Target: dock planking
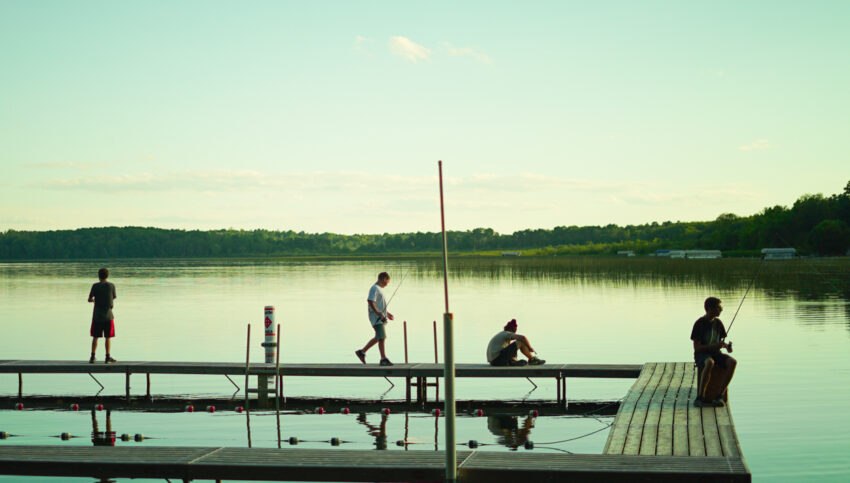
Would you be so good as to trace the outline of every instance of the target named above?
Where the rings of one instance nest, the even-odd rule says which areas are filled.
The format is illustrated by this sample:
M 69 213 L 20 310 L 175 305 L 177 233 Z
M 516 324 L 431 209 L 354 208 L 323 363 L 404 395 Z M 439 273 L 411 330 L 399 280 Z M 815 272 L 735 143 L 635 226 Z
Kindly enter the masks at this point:
M 671 456 L 688 456 L 704 458 L 724 458 L 730 461 L 737 461 L 746 469 L 728 405 L 724 407 L 696 407 L 692 404 L 697 395 L 696 371 L 692 363 L 679 362 L 675 363 L 647 363 L 638 380 L 630 389 L 616 416 L 603 454 L 614 455 Z
M 445 453 L 441 451 L 385 451 L 210 447 L 125 447 L 0 446 L 0 473 L 14 475 L 113 478 L 229 479 L 283 481 L 442 481 L 445 477 Z M 458 481 L 468 482 L 561 481 L 597 482 L 601 481 L 749 481 L 749 474 L 742 461 L 708 457 L 700 459 L 658 456 L 508 453 L 480 451 L 457 451 Z

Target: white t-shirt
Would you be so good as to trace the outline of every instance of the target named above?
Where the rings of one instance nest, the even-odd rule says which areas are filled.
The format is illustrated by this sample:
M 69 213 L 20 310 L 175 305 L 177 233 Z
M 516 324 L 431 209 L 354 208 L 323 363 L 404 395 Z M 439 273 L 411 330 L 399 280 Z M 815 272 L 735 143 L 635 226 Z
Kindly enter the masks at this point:
M 488 363 L 493 361 L 499 356 L 500 352 L 510 344 L 512 340 L 511 336 L 516 335 L 512 332 L 506 331 L 501 331 L 494 336 L 490 341 L 487 348 L 487 359 Z
M 368 304 L 368 314 L 370 322 L 374 326 L 384 323 L 381 319 L 387 315 L 387 302 L 382 289 L 377 283 L 370 288 L 367 300 L 375 302 L 375 306 L 379 309 L 379 313 L 376 313 L 372 308 L 371 304 Z

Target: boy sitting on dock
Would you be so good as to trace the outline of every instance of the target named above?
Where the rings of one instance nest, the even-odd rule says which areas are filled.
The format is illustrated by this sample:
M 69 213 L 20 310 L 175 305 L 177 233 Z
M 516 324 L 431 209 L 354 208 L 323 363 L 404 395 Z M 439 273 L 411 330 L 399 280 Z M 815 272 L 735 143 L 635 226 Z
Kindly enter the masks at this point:
M 117 298 L 116 291 L 114 284 L 106 281 L 109 275 L 109 271 L 105 267 L 98 270 L 99 282 L 92 285 L 88 299 L 89 303 L 94 303 L 93 313 L 90 331 L 92 337 L 91 352 L 89 363 L 95 363 L 95 354 L 99 337 L 103 337 L 106 339 L 105 346 L 106 355 L 105 360 L 106 364 L 117 362 L 110 356 L 111 346 L 111 338 L 115 336 L 114 317 L 112 312 L 113 304 L 113 300 Z
M 723 397 L 734 373 L 737 361 L 727 354 L 721 353 L 721 348 L 731 352 L 731 344 L 724 341 L 727 334 L 724 325 L 718 317 L 723 309 L 720 298 L 709 297 L 704 301 L 705 314 L 696 321 L 692 329 L 691 338 L 693 342 L 695 362 L 699 369 L 698 390 L 698 395 L 694 403 L 697 406 L 719 407 L 724 405 Z M 719 387 L 719 396 L 712 400 L 706 397 L 712 373 L 715 366 L 724 370 Z
M 487 359 L 490 364 L 494 366 L 510 366 L 541 365 L 545 363 L 545 360 L 540 359 L 534 354 L 534 350 L 531 346 L 527 337 L 516 333 L 518 324 L 514 318 L 505 325 L 504 330 L 496 334 L 490 341 L 487 348 Z M 517 353 L 520 352 L 528 358 L 528 362 L 521 360 L 517 360 Z
M 381 358 L 380 363 L 381 366 L 391 366 L 393 365 L 386 356 L 385 349 L 385 345 L 386 335 L 385 326 L 389 320 L 394 320 L 394 316 L 387 311 L 388 302 L 384 294 L 382 289 L 387 286 L 390 280 L 390 275 L 386 272 L 381 272 L 378 276 L 376 283 L 370 288 L 367 300 L 369 320 L 375 332 L 375 336 L 367 342 L 367 344 L 361 349 L 354 352 L 362 363 L 366 364 L 366 352 L 377 343 L 379 348 Z

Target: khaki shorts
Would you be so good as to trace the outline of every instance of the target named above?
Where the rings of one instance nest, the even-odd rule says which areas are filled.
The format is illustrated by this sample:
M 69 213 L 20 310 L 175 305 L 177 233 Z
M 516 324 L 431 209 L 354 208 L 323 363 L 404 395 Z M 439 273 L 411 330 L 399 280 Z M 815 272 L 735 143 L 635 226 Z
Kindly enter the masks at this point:
M 386 324 L 382 323 L 377 325 L 373 325 L 373 329 L 375 330 L 375 339 L 379 341 L 381 340 L 385 340 L 386 338 L 385 325 Z

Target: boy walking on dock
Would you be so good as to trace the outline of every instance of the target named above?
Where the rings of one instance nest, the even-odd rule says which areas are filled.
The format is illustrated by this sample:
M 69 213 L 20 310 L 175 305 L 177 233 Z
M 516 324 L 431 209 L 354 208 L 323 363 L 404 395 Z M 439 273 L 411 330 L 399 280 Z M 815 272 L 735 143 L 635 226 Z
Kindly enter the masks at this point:
M 723 397 L 736 368 L 737 361 L 727 354 L 721 353 L 721 348 L 731 352 L 731 344 L 724 341 L 727 335 L 724 325 L 718 317 L 723 309 L 720 298 L 708 297 L 704 303 L 705 315 L 699 318 L 694 324 L 691 335 L 691 340 L 693 341 L 695 362 L 699 369 L 698 390 L 698 397 L 693 403 L 697 406 L 724 406 Z M 724 370 L 720 384 L 719 396 L 712 400 L 707 397 L 707 391 L 714 366 Z
M 518 325 L 514 318 L 505 325 L 504 330 L 494 335 L 488 344 L 486 356 L 488 361 L 492 366 L 512 366 L 537 365 L 545 364 L 545 360 L 543 360 L 534 355 L 534 351 L 527 337 L 516 333 Z M 517 353 L 520 352 L 528 358 L 528 362 L 521 360 L 517 360 Z
M 367 342 L 362 349 L 355 351 L 355 353 L 362 363 L 366 364 L 366 352 L 377 343 L 379 348 L 381 358 L 380 363 L 381 366 L 391 366 L 393 365 L 386 356 L 385 349 L 385 345 L 386 335 L 385 326 L 389 320 L 394 320 L 394 316 L 387 311 L 388 302 L 383 292 L 383 288 L 387 286 L 390 280 L 390 275 L 386 272 L 381 272 L 378 276 L 376 283 L 370 288 L 367 299 L 368 315 L 371 324 L 375 332 L 375 336 Z
M 117 361 L 110 356 L 111 344 L 111 338 L 115 336 L 114 317 L 112 311 L 113 305 L 113 301 L 117 296 L 114 284 L 106 281 L 109 275 L 109 271 L 105 267 L 98 270 L 99 282 L 92 285 L 87 302 L 94 303 L 93 313 L 90 331 L 92 337 L 91 352 L 89 363 L 95 363 L 95 354 L 99 337 L 105 337 L 105 345 L 106 354 L 105 363 L 114 363 Z

